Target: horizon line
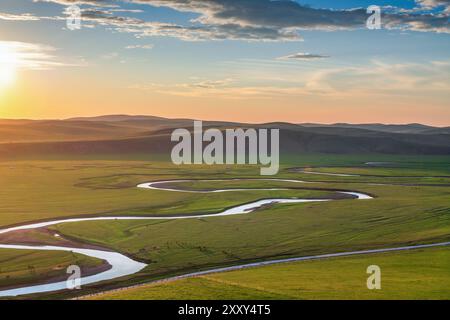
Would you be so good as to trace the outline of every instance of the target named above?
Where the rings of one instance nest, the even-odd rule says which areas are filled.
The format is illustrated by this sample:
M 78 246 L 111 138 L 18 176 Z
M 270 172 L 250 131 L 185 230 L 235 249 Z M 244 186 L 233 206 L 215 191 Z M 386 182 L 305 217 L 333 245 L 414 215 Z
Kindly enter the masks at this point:
M 96 115 L 87 115 L 73 116 L 66 118 L 33 118 L 35 117 L 26 118 L 22 117 L 18 118 L 0 118 L 0 121 L 71 121 L 79 118 L 81 122 L 82 118 L 88 119 L 104 117 L 122 116 L 125 117 L 152 117 L 170 120 L 193 120 L 220 122 L 224 122 L 246 124 L 255 124 L 257 125 L 275 123 L 283 123 L 297 125 L 321 125 L 325 126 L 342 125 L 398 125 L 396 126 L 405 125 L 420 125 L 438 128 L 445 128 L 450 127 L 450 125 L 437 125 L 426 123 L 416 122 L 396 123 L 374 122 L 331 122 L 327 123 L 319 122 L 292 122 L 279 120 L 264 122 L 251 122 L 236 120 L 201 119 L 181 117 L 172 117 L 150 114 L 100 114 Z

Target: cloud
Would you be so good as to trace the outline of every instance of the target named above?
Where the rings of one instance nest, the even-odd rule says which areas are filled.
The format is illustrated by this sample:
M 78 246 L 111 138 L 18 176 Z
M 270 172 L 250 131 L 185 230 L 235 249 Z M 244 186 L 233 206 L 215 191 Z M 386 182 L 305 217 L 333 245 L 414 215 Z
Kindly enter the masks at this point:
M 229 78 L 225 79 L 217 80 L 206 80 L 187 85 L 185 86 L 188 87 L 199 88 L 208 89 L 212 89 L 224 87 L 230 85 L 233 81 L 233 79 Z
M 13 14 L 0 12 L 0 20 L 19 21 L 33 21 L 40 20 L 40 18 L 33 15 L 29 13 L 17 14 Z
M 145 45 L 131 45 L 124 47 L 127 49 L 145 49 L 149 50 L 154 48 L 154 45 L 152 44 L 147 44 Z
M 84 65 L 81 63 L 69 63 L 61 61 L 53 54 L 57 49 L 53 47 L 41 44 L 21 42 L 11 41 L 0 41 L 0 64 L 11 65 L 15 67 L 31 70 L 46 70 L 64 66 L 77 66 Z
M 195 12 L 201 15 L 196 21 L 205 24 L 213 25 L 218 24 L 237 24 L 243 26 L 262 26 L 276 28 L 292 28 L 302 30 L 334 30 L 364 28 L 368 16 L 365 8 L 348 9 L 344 10 L 318 9 L 305 6 L 293 1 L 251 0 L 212 0 L 208 1 L 198 0 L 132 0 L 136 2 L 167 7 L 181 11 Z M 387 28 L 399 28 L 420 31 L 433 31 L 444 32 L 449 30 L 448 17 L 434 14 L 409 14 L 387 13 L 382 16 Z M 449 2 L 442 0 L 434 0 L 434 2 Z
M 111 12 L 120 12 L 137 13 L 142 13 L 145 11 L 138 9 L 110 9 Z
M 135 18 L 115 15 L 110 11 L 106 10 L 88 9 L 82 10 L 82 20 L 101 25 L 114 27 L 116 31 L 121 32 L 132 33 L 139 37 L 164 36 L 175 37 L 184 40 L 192 41 L 207 40 L 222 40 L 226 39 L 259 41 L 264 40 L 301 40 L 300 36 L 295 32 L 290 30 L 280 30 L 264 27 L 242 26 L 234 24 L 218 25 L 206 26 L 208 25 L 198 25 L 182 26 L 177 24 L 146 21 Z
M 316 60 L 320 59 L 329 58 L 329 56 L 317 54 L 303 53 L 296 53 L 294 54 L 293 54 L 277 58 L 277 59 L 282 60 Z
M 170 7 L 176 10 L 182 11 L 195 12 L 201 15 L 196 21 L 206 24 L 236 24 L 244 26 L 267 26 L 283 28 L 290 28 L 290 27 L 310 29 L 335 27 L 336 28 L 343 28 L 362 24 L 367 18 L 365 11 L 361 9 L 349 10 L 341 10 L 315 9 L 301 5 L 293 1 L 278 1 L 262 0 L 258 1 L 250 0 L 213 0 L 209 1 L 193 0 L 135 0 L 136 2 L 147 3 L 156 6 L 161 6 Z
M 115 0 L 32 0 L 35 2 L 48 2 L 55 3 L 63 5 L 74 5 L 72 4 L 81 5 L 89 5 L 93 6 L 110 7 L 118 7 L 117 3 L 116 5 L 111 3 Z
M 121 12 L 125 13 L 130 10 L 118 7 L 117 1 L 87 0 L 38 0 L 66 5 L 75 4 L 90 5 L 89 9 L 83 9 L 83 19 L 105 26 L 112 26 L 116 31 L 131 33 L 137 37 L 166 36 L 192 41 L 205 40 L 226 40 L 224 39 L 255 41 L 298 41 L 302 39 L 299 33 L 304 30 L 324 30 L 328 31 L 360 29 L 365 28 L 368 15 L 365 8 L 357 8 L 340 10 L 309 7 L 290 0 L 183 0 L 127 0 L 131 3 L 145 4 L 155 7 L 166 7 L 177 11 L 197 13 L 197 17 L 185 25 L 171 23 L 143 20 L 116 14 Z M 450 33 L 448 12 L 438 9 L 449 4 L 449 0 L 416 0 L 419 6 L 430 6 L 437 9 L 432 12 L 420 12 L 385 9 L 382 15 L 382 27 L 388 29 L 395 29 L 428 32 Z
M 450 4 L 450 0 L 416 0 L 417 3 L 423 7 L 429 8 L 433 8 L 441 6 L 449 6 Z
M 196 77 L 192 82 L 169 84 L 154 83 L 144 84 L 136 84 L 128 88 L 166 95 L 199 98 L 248 99 L 265 99 L 282 98 L 290 96 L 316 96 L 332 98 L 377 97 L 383 96 L 387 97 L 400 96 L 406 97 L 445 96 L 450 89 L 448 78 L 450 71 L 450 61 L 434 61 L 425 64 L 411 63 L 387 63 L 382 61 L 374 60 L 368 65 L 336 67 L 332 68 L 326 67 L 303 72 L 301 77 L 297 71 L 290 74 L 274 71 L 280 78 L 255 82 L 244 75 L 236 78 L 237 80 L 229 78 L 218 80 L 209 80 L 199 81 Z
M 214 80 L 208 79 L 199 81 L 199 78 L 193 76 L 192 80 L 198 80 L 195 82 L 188 83 L 168 84 L 168 85 L 152 83 L 146 84 L 136 84 L 128 87 L 132 89 L 137 89 L 147 91 L 155 91 L 161 93 L 171 94 L 176 95 L 186 95 L 190 96 L 195 95 L 202 96 L 201 92 L 205 93 L 209 95 L 210 93 L 219 92 L 224 89 L 232 89 L 231 85 L 235 81 L 231 78 L 229 78 Z M 193 93 L 195 92 L 199 94 Z
M 370 64 L 361 66 L 350 66 L 344 67 L 326 68 L 315 71 L 308 76 L 304 84 L 305 88 L 312 91 L 319 91 L 336 96 L 351 96 L 356 94 L 398 96 L 423 95 L 427 93 L 441 93 L 445 94 L 450 88 L 448 77 L 450 70 L 450 65 L 449 61 L 433 61 L 429 63 L 389 63 L 378 60 L 373 60 Z
M 275 94 L 282 93 L 278 91 L 281 90 L 286 93 L 288 89 L 269 87 L 243 87 L 222 85 L 212 84 L 216 81 L 211 81 L 211 83 L 206 84 L 209 81 L 205 81 L 205 84 L 192 83 L 164 84 L 155 83 L 141 84 L 136 84 L 129 87 L 129 89 L 132 89 L 151 92 L 165 95 L 185 97 L 196 98 L 220 98 L 233 100 L 238 99 L 254 98 L 263 99 L 271 98 Z
M 111 60 L 109 59 L 114 59 L 120 56 L 119 55 L 117 52 L 109 52 L 111 53 L 107 53 L 100 56 L 102 59 Z
M 427 9 L 434 9 L 440 7 L 444 7 L 444 11 L 447 15 L 448 14 L 450 13 L 450 0 L 416 0 L 416 1 L 422 8 Z

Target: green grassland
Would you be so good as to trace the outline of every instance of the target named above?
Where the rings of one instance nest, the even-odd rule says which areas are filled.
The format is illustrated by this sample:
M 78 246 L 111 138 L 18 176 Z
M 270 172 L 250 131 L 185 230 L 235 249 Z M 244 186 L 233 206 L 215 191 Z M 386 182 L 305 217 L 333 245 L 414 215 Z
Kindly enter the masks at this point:
M 87 215 L 138 214 L 150 215 L 157 214 L 216 212 L 232 206 L 266 197 L 290 196 L 301 196 L 312 197 L 327 193 L 306 191 L 260 192 L 262 191 L 228 194 L 212 194 L 202 195 L 200 202 L 198 194 L 180 193 L 152 190 L 136 189 L 136 184 L 149 181 L 186 178 L 233 178 L 237 176 L 259 177 L 257 167 L 245 167 L 229 171 L 223 167 L 200 167 L 195 170 L 177 167 L 166 163 L 100 161 L 88 162 L 66 161 L 30 162 L 0 163 L 0 174 L 3 184 L 8 187 L 0 189 L 0 226 L 5 226 L 32 221 L 63 217 Z
M 198 195 L 151 190 L 140 190 L 134 186 L 141 182 L 171 179 L 222 179 L 244 177 L 260 178 L 258 166 L 175 166 L 166 162 L 103 160 L 35 161 L 0 162 L 0 176 L 5 187 L 0 190 L 0 226 L 4 226 L 31 221 L 61 217 L 85 215 L 119 214 L 132 212 L 144 214 L 163 213 L 188 213 L 192 210 L 207 212 L 212 212 L 244 202 L 251 201 L 261 197 L 266 197 L 267 192 L 251 192 L 228 194 L 202 195 L 201 199 L 210 198 L 207 202 L 199 200 Z M 360 167 L 341 168 L 346 162 L 361 165 L 366 161 L 385 160 L 400 162 L 403 158 L 390 157 L 332 156 L 305 156 L 305 160 L 296 162 L 289 160 L 283 165 L 277 178 L 292 178 L 310 181 L 338 182 L 335 187 L 347 189 L 354 188 L 353 184 L 362 182 L 449 184 L 450 179 L 438 178 L 341 177 L 312 175 L 290 172 L 288 168 L 296 166 L 333 165 L 339 168 L 322 168 L 314 170 L 335 170 L 344 171 L 361 170 Z M 411 157 L 403 164 L 409 167 L 396 169 L 396 175 L 402 175 L 406 169 L 411 176 L 411 170 L 422 171 L 428 165 L 432 170 L 434 175 L 450 175 L 449 159 L 441 157 L 429 157 L 424 160 L 420 157 Z M 282 186 L 275 183 L 248 182 L 248 186 Z M 379 174 L 383 168 L 369 168 L 365 171 Z M 322 185 L 309 185 L 308 187 L 334 187 L 330 184 L 326 186 Z M 293 188 L 298 185 L 282 184 Z M 216 206 L 206 205 L 216 201 Z M 417 165 L 417 169 L 410 168 Z M 289 192 L 285 196 L 292 196 Z M 279 196 L 284 194 L 277 192 Z
M 376 199 L 362 201 L 349 199 L 323 203 L 286 204 L 269 206 L 247 215 L 193 219 L 178 221 L 153 220 L 82 222 L 52 226 L 55 231 L 69 238 L 110 248 L 150 264 L 147 268 L 133 276 L 87 287 L 82 293 L 138 283 L 194 271 L 254 261 L 365 249 L 450 241 L 450 178 L 440 177 L 450 175 L 450 158 L 441 157 L 309 156 L 301 160 L 287 158 L 276 178 L 297 179 L 313 182 L 305 184 L 270 181 L 217 181 L 177 183 L 178 187 L 197 190 L 224 188 L 262 188 L 285 187 L 294 189 L 278 191 L 257 190 L 206 194 L 184 193 L 135 188 L 136 184 L 151 181 L 183 179 L 211 179 L 260 178 L 258 166 L 175 166 L 166 162 L 103 160 L 0 162 L 0 174 L 4 187 L 0 191 L 0 227 L 44 219 L 86 215 L 160 215 L 214 213 L 236 205 L 265 198 L 295 197 L 308 198 L 329 197 L 335 194 L 334 190 L 354 190 L 372 194 Z M 373 175 L 386 175 L 387 177 L 362 176 L 353 177 L 321 176 L 292 172 L 292 167 L 314 167 L 313 171 L 355 173 Z M 395 161 L 398 166 L 386 168 L 363 166 L 368 161 Z M 395 185 L 379 185 L 380 182 Z M 58 293 L 50 297 L 62 297 Z
M 148 263 L 148 267 L 134 279 L 143 281 L 168 275 L 251 261 L 363 249 L 382 248 L 421 243 L 448 241 L 450 237 L 449 192 L 448 188 L 432 187 L 386 187 L 355 185 L 357 190 L 367 191 L 378 196 L 374 200 L 342 200 L 325 203 L 291 204 L 278 205 L 246 215 L 223 217 L 216 217 L 178 221 L 137 221 L 87 222 L 60 225 L 54 227 L 57 232 L 79 239 L 115 249 Z
M 450 248 L 435 248 L 425 250 L 416 250 L 405 252 L 374 254 L 364 256 L 333 258 L 329 259 L 282 264 L 214 274 L 192 278 L 154 284 L 93 296 L 89 299 L 160 299 L 164 300 L 175 299 L 224 299 L 228 300 L 237 299 L 273 299 L 450 299 Z M 365 284 L 369 275 L 365 272 L 370 265 L 378 265 L 381 270 L 381 290 L 369 290 Z
M 77 265 L 82 269 L 100 266 L 103 262 L 99 259 L 89 257 L 71 252 L 51 251 L 46 252 L 42 251 L 26 250 L 0 249 L 0 288 L 15 287 L 30 284 L 36 284 L 57 278 L 64 279 L 67 275 L 66 270 L 69 265 Z

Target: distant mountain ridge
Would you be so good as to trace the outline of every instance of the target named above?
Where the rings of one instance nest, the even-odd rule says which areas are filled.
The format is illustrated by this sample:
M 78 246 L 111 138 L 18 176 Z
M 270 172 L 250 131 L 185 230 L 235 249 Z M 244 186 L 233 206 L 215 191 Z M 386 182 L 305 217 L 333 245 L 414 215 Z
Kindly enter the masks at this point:
M 407 133 L 425 133 L 438 132 L 440 131 L 450 133 L 450 127 L 435 127 L 421 124 L 417 123 L 405 124 L 383 124 L 379 123 L 359 124 L 337 123 L 329 125 L 309 123 L 302 123 L 298 125 L 306 127 L 329 127 L 352 128 L 356 128 L 369 130 L 386 132 Z
M 122 121 L 145 120 L 169 120 L 169 119 L 162 117 L 143 115 L 134 115 L 119 114 L 115 115 L 106 115 L 87 117 L 77 117 L 65 119 L 63 120 L 68 121 L 105 121 L 109 122 Z
M 94 117 L 80 117 L 61 120 L 0 120 L 0 158 L 36 156 L 54 154 L 75 155 L 104 154 L 151 153 L 170 153 L 173 144 L 170 140 L 171 132 L 176 128 L 192 128 L 194 119 L 177 119 L 140 115 L 106 115 Z M 219 121 L 204 121 L 204 128 L 213 127 L 221 129 L 241 127 L 268 128 L 280 128 L 280 149 L 282 153 L 333 153 L 338 154 L 361 153 L 408 154 L 427 154 L 450 155 L 450 127 L 441 128 L 418 124 L 393 125 L 389 124 L 353 124 L 339 123 L 331 125 L 311 124 L 295 124 L 283 122 L 275 122 L 263 124 L 253 124 Z

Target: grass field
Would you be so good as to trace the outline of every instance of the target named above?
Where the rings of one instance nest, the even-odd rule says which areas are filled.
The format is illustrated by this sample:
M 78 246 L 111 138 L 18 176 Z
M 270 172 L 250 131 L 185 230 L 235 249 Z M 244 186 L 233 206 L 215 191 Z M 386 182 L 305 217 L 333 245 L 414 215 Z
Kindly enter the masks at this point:
M 56 161 L 40 162 L 27 161 L 29 162 L 0 163 L 0 174 L 3 184 L 9 187 L 0 189 L 0 226 L 4 226 L 31 221 L 71 216 L 113 214 L 139 212 L 147 214 L 168 212 L 173 213 L 190 213 L 191 210 L 211 212 L 256 199 L 261 197 L 262 192 L 248 192 L 244 194 L 236 193 L 231 197 L 227 195 L 203 195 L 207 198 L 211 198 L 206 202 L 199 200 L 196 194 L 187 194 L 144 190 L 136 188 L 136 184 L 153 180 L 176 179 L 183 177 L 207 176 L 211 178 L 230 178 L 241 175 L 253 177 L 259 177 L 257 167 L 246 167 L 236 170 L 228 170 L 224 167 L 210 168 L 205 167 L 194 174 L 190 169 L 180 169 L 170 164 L 162 163 L 107 161 Z M 210 206 L 214 201 L 217 206 Z
M 50 228 L 67 238 L 112 249 L 149 264 L 147 268 L 136 275 L 86 287 L 84 293 L 138 283 L 199 270 L 256 261 L 365 249 L 382 248 L 416 244 L 450 241 L 450 177 L 449 157 L 328 156 L 308 156 L 301 160 L 292 158 L 285 162 L 276 178 L 298 179 L 313 182 L 304 184 L 270 181 L 216 181 L 177 183 L 172 186 L 195 190 L 205 190 L 221 188 L 262 188 L 285 187 L 296 189 L 277 191 L 258 190 L 220 193 L 200 194 L 138 189 L 136 184 L 151 181 L 181 179 L 205 179 L 260 178 L 258 167 L 250 166 L 234 167 L 186 166 L 178 167 L 162 162 L 103 160 L 0 162 L 0 175 L 6 188 L 0 190 L 0 227 L 37 220 L 84 215 L 160 215 L 214 213 L 236 205 L 264 198 L 297 197 L 307 198 L 328 197 L 335 195 L 335 190 L 352 190 L 369 193 L 376 198 L 371 200 L 341 200 L 325 203 L 288 204 L 270 206 L 247 215 L 196 219 L 179 221 L 104 221 L 61 224 Z M 352 173 L 367 175 L 351 177 L 312 175 L 291 171 L 293 167 L 309 168 L 314 171 Z M 363 164 L 370 161 L 388 161 L 395 163 L 395 167 L 371 167 Z M 66 295 L 51 294 L 47 297 L 58 298 Z M 0 250 L 1 259 L 5 250 Z
M 185 166 L 179 167 L 163 162 L 103 160 L 55 161 L 30 161 L 0 162 L 0 174 L 3 184 L 9 187 L 0 189 L 0 226 L 65 216 L 96 215 L 134 211 L 148 213 L 169 211 L 175 213 L 188 213 L 192 209 L 210 212 L 257 198 L 266 193 L 234 193 L 231 198 L 227 195 L 203 195 L 208 201 L 200 201 L 196 195 L 160 191 L 138 190 L 135 185 L 145 181 L 185 178 L 189 179 L 251 177 L 260 178 L 258 167 L 252 166 L 233 167 L 221 166 L 214 167 L 206 166 Z M 309 175 L 289 172 L 287 168 L 297 166 L 334 166 L 327 168 L 321 168 L 316 170 L 328 171 L 349 172 L 356 170 L 382 174 L 385 169 L 379 168 L 341 167 L 348 163 L 361 165 L 366 161 L 395 161 L 402 164 L 401 168 L 396 169 L 396 175 L 412 175 L 415 169 L 420 174 L 428 166 L 434 175 L 450 175 L 449 157 L 408 157 L 408 162 L 400 163 L 404 157 L 370 156 L 306 156 L 301 162 L 289 157 L 276 178 L 293 178 L 311 181 L 320 181 L 339 182 L 335 186 L 343 188 L 354 188 L 353 184 L 358 182 L 423 183 L 434 184 L 449 183 L 450 179 L 438 178 L 340 177 Z M 209 206 L 212 201 L 217 201 L 217 206 Z M 192 208 L 186 204 L 194 204 Z M 332 184 L 325 186 L 332 188 Z
M 421 243 L 429 243 L 445 241 L 449 239 L 450 230 L 448 201 L 449 192 L 448 188 L 430 187 L 367 187 L 355 185 L 354 188 L 376 194 L 378 198 L 369 201 L 343 200 L 327 203 L 279 205 L 247 215 L 228 217 L 218 217 L 179 221 L 137 221 L 89 222 L 59 225 L 55 227 L 57 232 L 86 241 L 115 249 L 147 262 L 149 266 L 135 279 L 146 280 L 169 274 L 174 274 L 249 261 L 261 260 L 363 249 L 381 248 Z
M 257 300 L 270 299 L 450 299 L 450 248 L 444 248 L 395 253 L 372 254 L 365 256 L 338 258 L 282 264 L 214 274 L 162 283 L 145 285 L 140 287 L 102 294 L 87 299 L 107 299 L 158 300 L 181 299 L 185 300 L 218 299 L 230 300 L 237 299 L 253 299 Z M 367 285 L 367 266 L 378 265 L 381 271 L 381 290 L 368 290 Z

